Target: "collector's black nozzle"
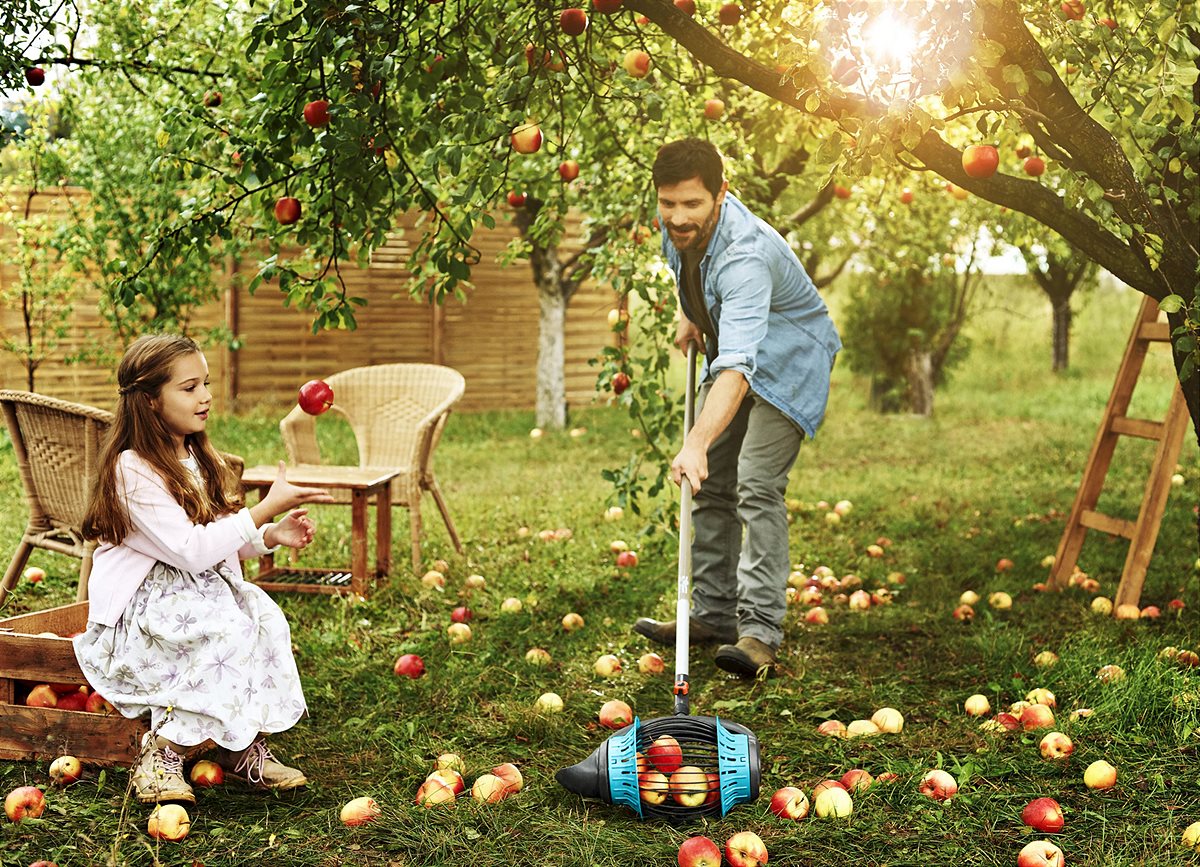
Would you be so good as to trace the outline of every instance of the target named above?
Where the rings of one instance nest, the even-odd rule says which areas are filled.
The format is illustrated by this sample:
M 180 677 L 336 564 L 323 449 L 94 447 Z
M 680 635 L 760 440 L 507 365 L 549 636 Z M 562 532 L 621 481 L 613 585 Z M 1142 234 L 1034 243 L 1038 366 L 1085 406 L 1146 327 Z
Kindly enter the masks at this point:
M 586 798 L 598 798 L 609 801 L 607 758 L 607 741 L 584 760 L 572 766 L 561 769 L 555 775 L 557 782 L 569 791 Z

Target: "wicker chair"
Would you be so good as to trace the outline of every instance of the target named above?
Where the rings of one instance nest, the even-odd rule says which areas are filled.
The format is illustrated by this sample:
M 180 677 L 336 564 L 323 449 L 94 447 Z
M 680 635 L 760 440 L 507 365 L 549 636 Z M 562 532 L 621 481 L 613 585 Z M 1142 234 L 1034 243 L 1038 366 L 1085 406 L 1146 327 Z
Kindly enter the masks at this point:
M 96 474 L 102 442 L 114 417 L 109 411 L 29 392 L 0 390 L 0 404 L 8 426 L 30 513 L 28 525 L 0 585 L 0 602 L 14 586 L 35 547 L 79 557 L 81 562 L 77 599 L 84 602 L 88 597 L 88 582 L 95 543 L 82 539 L 81 526 L 92 482 Z M 239 455 L 220 453 L 236 477 L 240 477 L 245 462 Z
M 391 504 L 409 509 L 413 570 L 420 569 L 420 545 L 422 534 L 421 501 L 423 490 L 431 492 L 456 551 L 463 552 L 462 544 L 432 469 L 432 457 L 453 406 L 460 400 L 466 386 L 462 374 L 451 368 L 434 364 L 396 363 L 353 368 L 326 378 L 335 395 L 331 412 L 338 412 L 349 422 L 357 442 L 360 467 L 395 469 L 399 471 L 391 486 Z M 316 433 L 316 419 L 296 407 L 279 423 L 282 436 L 291 464 L 322 464 Z

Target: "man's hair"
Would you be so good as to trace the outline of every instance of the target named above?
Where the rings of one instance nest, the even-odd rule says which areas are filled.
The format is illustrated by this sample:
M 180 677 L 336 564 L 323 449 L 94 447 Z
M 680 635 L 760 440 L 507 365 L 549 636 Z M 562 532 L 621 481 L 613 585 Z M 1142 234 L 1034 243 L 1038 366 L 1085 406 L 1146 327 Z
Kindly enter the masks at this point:
M 679 140 L 665 144 L 658 150 L 652 170 L 652 178 L 656 189 L 666 185 L 672 185 L 698 177 L 715 199 L 720 190 L 724 179 L 722 158 L 718 150 L 711 142 L 694 137 Z

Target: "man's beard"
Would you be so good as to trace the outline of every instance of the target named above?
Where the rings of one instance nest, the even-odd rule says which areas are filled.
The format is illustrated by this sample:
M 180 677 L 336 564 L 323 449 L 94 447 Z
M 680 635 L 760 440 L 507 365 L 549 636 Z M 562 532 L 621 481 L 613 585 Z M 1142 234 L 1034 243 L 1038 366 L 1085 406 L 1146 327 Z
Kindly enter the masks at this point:
M 719 206 L 715 204 L 709 216 L 703 224 L 688 223 L 678 227 L 668 225 L 668 236 L 678 251 L 693 251 L 702 249 L 706 247 L 714 229 L 719 215 Z M 686 238 L 676 238 L 681 229 Z

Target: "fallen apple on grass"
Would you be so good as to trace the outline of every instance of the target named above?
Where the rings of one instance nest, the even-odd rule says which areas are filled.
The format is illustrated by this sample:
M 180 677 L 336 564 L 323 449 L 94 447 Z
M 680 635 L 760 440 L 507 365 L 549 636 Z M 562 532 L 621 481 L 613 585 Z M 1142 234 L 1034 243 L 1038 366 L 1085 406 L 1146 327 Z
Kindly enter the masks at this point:
M 1111 614 L 1113 610 L 1113 604 L 1111 600 L 1106 597 L 1098 596 L 1091 601 L 1090 606 L 1092 612 L 1101 616 L 1107 616 Z
M 1097 760 L 1090 764 L 1084 772 L 1083 780 L 1087 788 L 1094 790 L 1105 790 L 1112 787 L 1116 784 L 1118 774 L 1116 768 L 1104 760 Z
M 416 654 L 404 654 L 399 657 L 394 665 L 394 673 L 398 676 L 408 677 L 414 679 L 421 677 L 425 672 L 425 666 L 421 657 Z
M 1034 664 L 1041 668 L 1046 668 L 1051 667 L 1059 662 L 1059 656 L 1053 651 L 1046 650 L 1038 653 L 1034 658 Z
M 638 668 L 640 673 L 644 674 L 655 675 L 660 674 L 666 670 L 665 662 L 661 656 L 654 652 L 648 652 L 639 657 L 638 662 Z
M 1125 678 L 1125 672 L 1123 668 L 1114 664 L 1110 664 L 1101 667 L 1097 672 L 1096 678 L 1103 683 L 1113 683 L 1121 681 Z
M 41 816 L 45 808 L 45 799 L 41 790 L 35 786 L 21 786 L 10 791 L 6 797 L 4 803 L 5 814 L 10 821 L 18 823 L 27 818 L 37 818 Z
M 349 801 L 342 806 L 339 816 L 342 823 L 349 827 L 361 826 L 377 819 L 381 814 L 381 810 L 378 804 L 372 797 L 362 796 Z
M 952 613 L 953 619 L 969 623 L 975 618 L 975 610 L 971 605 L 963 603 L 956 607 Z
M 997 610 L 1007 610 L 1011 609 L 1013 602 L 1011 597 L 1008 593 L 1001 591 L 992 592 L 988 597 L 988 602 L 989 606 Z
M 510 794 L 515 794 L 522 790 L 524 783 L 524 778 L 518 767 L 514 764 L 509 762 L 500 764 L 492 769 L 492 774 L 499 778 L 504 784 Z
M 479 775 L 472 786 L 471 795 L 474 800 L 484 803 L 495 803 L 507 797 L 511 793 L 504 781 L 497 775 L 490 773 Z
M 1042 687 L 1031 689 L 1025 696 L 1025 701 L 1035 704 L 1041 704 L 1053 708 L 1057 706 L 1056 696 L 1049 690 Z
M 780 818 L 797 821 L 802 819 L 808 814 L 810 807 L 809 799 L 801 789 L 791 786 L 785 786 L 774 792 L 769 803 L 769 809 L 776 816 Z
M 748 831 L 742 831 L 733 835 L 726 841 L 725 850 L 725 855 L 731 867 L 760 867 L 768 862 L 769 854 L 764 842 L 755 833 Z
M 1061 850 L 1055 845 L 1048 841 L 1040 840 L 1028 843 L 1020 852 L 1017 859 L 1017 867 L 1064 867 L 1065 859 Z
M 639 561 L 637 553 L 629 550 L 619 552 L 616 558 L 616 565 L 620 568 L 633 568 L 637 566 Z
M 549 664 L 552 660 L 551 655 L 544 648 L 535 647 L 529 649 L 526 653 L 524 658 L 527 664 L 538 666 L 544 666 Z
M 22 577 L 31 583 L 39 583 L 46 578 L 46 573 L 42 568 L 35 566 L 30 566 L 23 571 Z
M 633 711 L 627 703 L 619 699 L 612 699 L 603 704 L 598 715 L 599 723 L 606 728 L 615 730 L 620 729 L 633 722 Z
M 1055 731 L 1049 733 L 1043 737 L 1039 745 L 1039 750 L 1043 758 L 1050 760 L 1063 760 L 1069 758 L 1074 750 L 1074 744 L 1068 736 L 1060 732 Z
M 1181 838 L 1181 842 L 1184 847 L 1194 850 L 1200 851 L 1200 820 L 1189 825 L 1184 831 Z
M 827 720 L 818 725 L 817 730 L 818 734 L 825 736 L 840 737 L 846 737 L 846 725 L 837 720 Z
M 1032 704 L 1021 710 L 1020 719 L 1022 728 L 1026 731 L 1031 731 L 1046 728 L 1052 728 L 1055 724 L 1055 718 L 1052 710 L 1048 705 Z
M 684 841 L 679 848 L 677 855 L 678 867 L 721 867 L 722 855 L 721 851 L 717 844 L 708 837 L 700 836 L 693 836 Z
M 863 769 L 852 769 L 844 774 L 840 780 L 841 784 L 847 791 L 852 793 L 869 788 L 875 782 L 875 778 L 867 771 Z
M 561 620 L 561 624 L 564 630 L 568 632 L 578 630 L 584 626 L 584 620 L 582 616 L 575 612 L 568 612 Z
M 1064 828 L 1065 820 L 1060 805 L 1052 798 L 1044 797 L 1035 799 L 1025 806 L 1021 814 L 1021 820 L 1023 824 L 1041 833 L 1058 833 Z
M 860 719 L 851 722 L 846 728 L 846 737 L 851 739 L 859 737 L 871 737 L 876 736 L 882 733 L 879 727 L 872 720 Z
M 444 573 L 436 569 L 432 569 L 425 572 L 420 580 L 423 586 L 432 589 L 443 589 L 446 585 L 446 579 Z
M 981 694 L 974 694 L 967 698 L 964 703 L 964 709 L 967 714 L 973 716 L 982 716 L 990 713 L 991 709 L 990 703 L 987 697 Z
M 561 697 L 556 693 L 548 692 L 543 694 L 535 701 L 534 708 L 540 712 L 547 713 L 560 713 L 564 708 L 564 703 Z
M 958 784 L 954 777 L 944 770 L 934 769 L 926 773 L 918 787 L 918 791 L 923 795 L 938 801 L 945 801 L 954 797 L 958 791 Z
M 821 818 L 845 818 L 853 813 L 853 801 L 851 795 L 843 788 L 839 786 L 831 786 L 814 793 L 814 813 Z
M 147 821 L 147 834 L 154 839 L 177 843 L 187 837 L 190 830 L 191 820 L 186 810 L 178 804 L 168 803 L 155 806 Z
M 512 614 L 519 613 L 523 608 L 523 603 L 518 597 L 508 597 L 501 602 L 500 609 L 501 613 Z
M 429 808 L 440 805 L 452 805 L 456 802 L 457 792 L 452 783 L 436 772 L 428 777 L 418 788 L 414 801 L 417 805 Z M 452 771 L 444 771 L 447 773 L 458 774 Z
M 890 707 L 879 708 L 872 716 L 871 720 L 883 733 L 899 733 L 903 730 L 904 724 L 904 716 L 897 710 Z

